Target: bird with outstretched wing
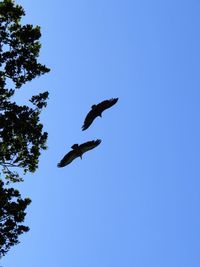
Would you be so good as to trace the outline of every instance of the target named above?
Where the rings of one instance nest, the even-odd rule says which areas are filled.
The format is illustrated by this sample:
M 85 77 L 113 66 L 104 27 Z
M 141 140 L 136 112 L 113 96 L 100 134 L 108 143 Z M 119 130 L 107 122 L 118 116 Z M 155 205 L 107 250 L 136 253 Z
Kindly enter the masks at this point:
M 102 112 L 107 109 L 115 105 L 118 100 L 118 98 L 111 98 L 111 99 L 103 101 L 96 105 L 93 105 L 90 110 L 85 119 L 82 128 L 83 131 L 87 129 L 98 116 L 102 117 Z
M 71 145 L 72 150 L 67 153 L 63 158 L 57 165 L 59 167 L 64 167 L 69 164 L 75 159 L 78 157 L 80 157 L 82 160 L 82 155 L 86 152 L 93 149 L 98 146 L 101 142 L 101 140 L 99 139 L 95 140 L 94 140 L 86 142 L 80 145 L 76 144 L 75 143 L 72 147 Z

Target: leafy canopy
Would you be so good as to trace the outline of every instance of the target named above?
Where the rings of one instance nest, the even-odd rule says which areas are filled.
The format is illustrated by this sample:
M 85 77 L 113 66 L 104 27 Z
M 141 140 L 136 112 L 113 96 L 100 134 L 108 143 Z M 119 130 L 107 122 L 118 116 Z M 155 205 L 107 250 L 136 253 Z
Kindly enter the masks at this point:
M 34 172 L 37 168 L 41 149 L 46 149 L 47 132 L 43 132 L 43 126 L 40 122 L 40 115 L 41 111 L 46 105 L 46 101 L 48 97 L 48 92 L 44 92 L 31 98 L 32 107 L 29 105 L 19 105 L 13 101 L 13 97 L 16 91 L 25 83 L 49 71 L 47 67 L 38 62 L 38 58 L 41 45 L 39 41 L 41 35 L 39 26 L 35 26 L 29 24 L 25 25 L 21 25 L 20 20 L 25 13 L 22 7 L 14 4 L 13 0 L 5 0 L 0 3 L 0 92 L 0 164 L 7 180 L 15 182 L 23 180 L 16 168 L 21 168 L 25 172 Z
M 19 243 L 18 236 L 25 232 L 26 232 L 30 229 L 26 226 L 22 225 L 23 220 L 24 222 L 25 214 L 26 216 L 25 210 L 30 203 L 32 201 L 28 198 L 22 199 L 20 194 L 18 190 L 16 190 L 13 188 L 5 189 L 3 181 L 0 180 L 0 204 L 1 202 L 0 209 L 0 258 L 5 255 L 12 246 Z
M 42 150 L 46 149 L 47 133 L 43 131 L 43 126 L 40 120 L 40 115 L 42 110 L 47 104 L 48 92 L 43 92 L 37 95 L 32 96 L 28 104 L 20 105 L 15 102 L 15 92 L 21 88 L 24 84 L 39 76 L 49 72 L 48 68 L 38 62 L 38 58 L 41 45 L 39 41 L 41 35 L 39 26 L 28 25 L 21 25 L 21 18 L 26 14 L 21 6 L 17 5 L 11 0 L 5 0 L 0 2 L 0 178 L 0 257 L 4 256 L 12 246 L 19 242 L 18 238 L 22 233 L 26 232 L 30 229 L 22 224 L 26 215 L 25 211 L 27 207 L 31 202 L 29 198 L 22 199 L 19 191 L 5 185 L 4 178 L 7 184 L 11 182 L 18 182 L 23 180 L 23 174 L 30 172 L 35 172 L 38 166 L 39 157 Z

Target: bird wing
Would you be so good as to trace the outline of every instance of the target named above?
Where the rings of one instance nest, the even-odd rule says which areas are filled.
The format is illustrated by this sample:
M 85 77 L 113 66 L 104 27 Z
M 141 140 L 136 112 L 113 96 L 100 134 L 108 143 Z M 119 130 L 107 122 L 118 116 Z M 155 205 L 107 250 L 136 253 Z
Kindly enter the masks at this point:
M 97 116 L 94 110 L 92 109 L 91 109 L 88 114 L 87 114 L 85 119 L 84 122 L 83 127 L 82 125 L 82 130 L 86 130 L 92 123 Z
M 115 104 L 116 104 L 116 103 L 118 100 L 118 98 L 111 98 L 111 99 L 103 101 L 97 105 L 97 109 L 102 112 L 107 109 L 111 107 Z
M 89 141 L 80 145 L 79 148 L 81 149 L 82 153 L 84 153 L 92 149 L 93 149 L 98 146 L 101 142 L 100 138 L 99 140 L 98 138 L 95 142 L 95 140 L 91 141 Z
M 75 150 L 71 150 L 71 151 L 67 153 L 57 165 L 59 167 L 63 167 L 71 163 L 74 159 L 78 157 L 78 155 L 73 151 Z

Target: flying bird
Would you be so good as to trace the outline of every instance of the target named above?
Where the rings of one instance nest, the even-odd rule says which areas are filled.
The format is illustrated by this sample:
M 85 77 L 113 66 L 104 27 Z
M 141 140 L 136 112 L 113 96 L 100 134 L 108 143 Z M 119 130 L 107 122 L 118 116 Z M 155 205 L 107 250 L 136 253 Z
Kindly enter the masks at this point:
M 95 140 L 97 141 L 94 140 L 86 142 L 80 145 L 76 144 L 75 144 L 71 146 L 72 150 L 66 154 L 63 158 L 57 165 L 57 167 L 64 167 L 69 164 L 75 159 L 78 157 L 80 157 L 82 160 L 82 155 L 86 152 L 93 149 L 98 146 L 101 142 L 101 140 L 99 139 Z
M 92 105 L 90 110 L 85 119 L 82 128 L 83 131 L 87 129 L 91 125 L 95 118 L 99 117 L 98 116 L 102 117 L 102 112 L 107 109 L 113 106 L 118 100 L 118 98 L 111 98 L 111 99 L 103 101 L 100 103 L 96 105 Z

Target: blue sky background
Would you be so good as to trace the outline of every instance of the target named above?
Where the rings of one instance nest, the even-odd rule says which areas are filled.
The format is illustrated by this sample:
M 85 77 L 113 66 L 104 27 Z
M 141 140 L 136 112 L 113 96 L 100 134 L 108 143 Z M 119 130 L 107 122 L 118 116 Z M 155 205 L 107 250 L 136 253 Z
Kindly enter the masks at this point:
M 24 197 L 28 196 L 33 200 L 28 209 L 26 223 L 32 229 L 20 239 L 21 243 L 11 249 L 1 264 L 5 267 L 53 267 L 57 266 L 78 267 L 200 267 L 200 188 L 200 123 L 200 93 L 199 89 L 200 81 L 200 2 L 196 0 L 170 0 L 166 1 L 130 0 L 83 0 L 32 1 L 18 0 L 27 12 L 23 22 L 42 26 L 42 47 L 40 61 L 52 69 L 50 73 L 26 85 L 18 94 L 19 103 L 23 103 L 33 94 L 47 89 L 50 93 L 48 108 L 42 113 L 42 120 L 49 135 L 48 150 L 42 154 L 37 174 L 27 176 L 25 182 L 17 185 Z M 74 143 L 80 143 L 97 138 L 103 139 L 101 145 L 83 156 L 83 160 L 78 159 L 62 170 L 56 167 L 57 163 Z M 87 131 L 81 132 L 82 123 L 91 105 L 112 97 L 119 97 L 118 104 L 104 113 L 102 119 L 98 118 Z

